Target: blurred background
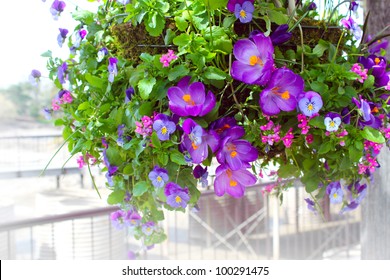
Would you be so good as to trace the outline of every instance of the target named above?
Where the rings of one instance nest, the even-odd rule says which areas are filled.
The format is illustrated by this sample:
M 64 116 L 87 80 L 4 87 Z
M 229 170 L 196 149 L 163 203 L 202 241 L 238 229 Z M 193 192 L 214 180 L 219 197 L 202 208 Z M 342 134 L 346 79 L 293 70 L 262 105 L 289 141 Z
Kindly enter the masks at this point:
M 245 198 L 239 200 L 228 197 L 217 198 L 211 190 L 204 191 L 200 200 L 200 212 L 166 213 L 167 218 L 163 225 L 168 235 L 168 240 L 154 248 L 143 248 L 139 241 L 134 240 L 130 233 L 113 228 L 109 216 L 117 208 L 106 205 L 105 178 L 97 168 L 91 170 L 102 197 L 101 199 L 93 188 L 90 174 L 77 166 L 76 157 L 70 158 L 66 147 L 59 149 L 63 143 L 60 128 L 54 126 L 52 120 L 46 118 L 43 109 L 51 104 L 51 100 L 57 91 L 46 77 L 46 59 L 40 55 L 50 49 L 57 56 L 66 58 L 70 51 L 57 45 L 58 28 L 72 29 L 74 24 L 69 13 L 64 13 L 57 21 L 53 20 L 49 10 L 52 1 L 30 0 L 3 1 L 0 11 L 1 44 L 0 49 L 0 253 L 0 259 L 131 259 L 135 253 L 142 259 L 361 259 L 361 210 L 341 215 L 330 210 L 328 202 L 324 202 L 325 220 L 309 211 L 303 195 L 303 187 L 296 183 L 286 194 L 282 205 L 273 197 L 263 195 L 262 190 L 273 183 L 265 181 L 248 189 Z M 97 4 L 82 0 L 66 1 L 68 11 L 74 10 L 77 5 L 84 9 L 95 9 Z M 42 72 L 41 82 L 36 86 L 29 83 L 28 78 L 33 68 Z M 40 174 L 57 151 L 45 174 Z

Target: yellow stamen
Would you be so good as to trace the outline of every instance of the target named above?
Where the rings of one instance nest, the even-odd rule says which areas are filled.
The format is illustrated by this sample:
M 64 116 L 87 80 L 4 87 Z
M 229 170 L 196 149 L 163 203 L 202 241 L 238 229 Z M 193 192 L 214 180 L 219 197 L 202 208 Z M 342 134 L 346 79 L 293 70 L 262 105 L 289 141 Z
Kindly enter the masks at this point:
M 233 158 L 237 156 L 237 152 L 235 150 L 231 152 L 230 155 L 232 158 Z
M 237 186 L 237 182 L 233 180 L 230 180 L 230 186 L 233 187 Z
M 339 197 L 338 196 L 337 193 L 334 193 L 333 196 L 335 198 Z
M 164 126 L 163 128 L 162 126 L 161 132 L 164 136 L 168 131 L 168 129 Z
M 307 109 L 310 111 L 312 111 L 314 108 L 313 104 L 309 103 L 311 104 L 308 104 Z
M 378 113 L 379 111 L 380 110 L 376 107 L 374 107 L 371 112 L 374 113 Z
M 249 59 L 249 63 L 252 67 L 253 66 L 256 64 L 260 64 L 258 65 L 262 66 L 264 65 L 262 59 L 257 56 L 251 56 Z
M 332 120 L 329 124 L 330 127 L 335 127 L 335 122 L 333 121 Z
M 175 198 L 176 203 L 180 203 L 182 201 L 181 197 L 177 196 Z
M 192 143 L 192 147 L 195 151 L 198 147 L 193 141 Z
M 161 176 L 158 176 L 156 180 L 159 182 L 163 181 L 162 180 Z
M 281 96 L 283 99 L 288 100 L 290 97 L 290 95 L 288 91 L 286 91 L 282 93 Z
M 240 14 L 241 19 L 242 18 L 246 18 L 246 14 L 245 10 L 242 9 L 239 14 Z
M 191 95 L 190 94 L 186 94 L 184 95 L 183 95 L 182 99 L 189 105 L 190 105 L 194 106 L 195 104 L 195 102 L 191 99 Z
M 375 58 L 375 60 L 374 60 L 376 65 L 378 65 L 380 63 L 380 59 L 379 58 Z

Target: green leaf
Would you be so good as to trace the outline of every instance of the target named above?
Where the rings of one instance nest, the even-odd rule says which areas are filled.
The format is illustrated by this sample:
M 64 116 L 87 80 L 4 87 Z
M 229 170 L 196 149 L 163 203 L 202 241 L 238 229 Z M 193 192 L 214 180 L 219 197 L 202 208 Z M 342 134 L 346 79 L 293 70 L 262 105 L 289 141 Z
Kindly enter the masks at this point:
M 227 74 L 223 71 L 222 70 L 212 66 L 210 67 L 208 67 L 204 74 L 204 75 L 207 79 L 214 80 L 225 80 L 227 76 Z
M 122 160 L 120 155 L 119 150 L 112 145 L 110 145 L 106 152 L 108 160 L 111 165 L 115 165 L 120 166 L 118 165 L 122 164 Z
M 363 88 L 366 89 L 373 88 L 375 81 L 375 79 L 373 75 L 368 75 L 367 79 L 364 81 Z
M 175 19 L 175 23 L 179 31 L 184 31 L 186 30 L 188 26 L 188 22 L 186 21 L 184 17 L 181 17 L 177 16 L 173 19 Z
M 314 47 L 313 52 L 317 57 L 319 57 L 323 56 L 324 52 L 329 48 L 329 43 L 321 39 L 320 39 L 318 44 Z
M 315 127 L 322 128 L 320 129 L 325 129 L 326 127 L 324 123 L 324 117 L 322 116 L 318 116 L 314 118 L 313 118 L 309 121 L 309 125 Z
M 267 13 L 271 22 L 273 22 L 279 25 L 285 24 L 288 20 L 288 16 L 285 13 L 271 9 L 267 11 Z
M 299 171 L 298 167 L 292 164 L 287 164 L 285 165 L 281 165 L 281 166 L 278 171 L 278 176 L 282 178 L 287 178 L 296 177 L 299 175 Z
M 142 104 L 139 108 L 139 115 L 144 116 L 148 116 L 152 115 L 154 108 L 153 110 L 154 103 L 152 102 L 146 102 Z
M 92 24 L 95 20 L 94 21 L 94 16 L 95 14 L 93 12 L 85 10 L 79 10 L 81 11 L 76 11 L 72 13 L 72 18 L 76 20 L 82 22 L 87 25 L 88 25 Z
M 42 57 L 46 57 L 51 58 L 52 56 L 52 51 L 50 50 L 47 51 L 41 54 Z
M 85 110 L 91 107 L 90 106 L 90 105 L 88 101 L 86 101 L 82 103 L 78 106 L 78 110 L 83 111 L 81 110 Z
M 361 132 L 362 137 L 369 141 L 381 144 L 385 143 L 385 139 L 381 132 L 369 126 L 365 126 L 363 130 Z
M 161 143 L 156 132 L 154 131 L 152 134 L 151 140 L 154 147 L 158 149 L 162 148 L 161 147 Z
M 165 153 L 158 153 L 157 158 L 160 164 L 164 166 L 166 166 L 167 165 L 169 160 L 169 156 Z
M 353 146 L 349 146 L 348 149 L 349 153 L 349 157 L 352 162 L 359 162 L 361 158 L 363 155 L 363 149 L 359 149 Z
M 176 150 L 174 150 L 174 151 L 170 153 L 170 159 L 171 161 L 180 165 L 187 165 L 187 163 L 184 158 L 184 155 L 178 151 Z
M 127 164 L 123 170 L 123 174 L 128 175 L 132 175 L 134 172 L 133 166 L 130 164 L 128 164 L 128 166 Z
M 228 0 L 203 0 L 206 7 L 207 7 L 211 10 L 215 10 L 221 8 L 226 7 Z
M 149 13 L 146 21 L 145 22 L 145 27 L 151 36 L 156 36 L 154 37 L 161 35 L 163 30 L 165 26 L 165 19 L 164 17 L 157 13 L 153 12 L 154 13 Z
M 146 78 L 139 81 L 138 86 L 141 98 L 145 100 L 149 98 L 149 96 L 153 89 L 153 87 L 156 83 L 156 79 L 153 77 L 149 77 L 151 78 Z
M 86 73 L 85 76 L 86 79 L 89 84 L 93 87 L 95 87 L 99 89 L 102 89 L 104 84 L 104 80 L 101 78 L 94 76 L 89 73 Z
M 133 188 L 133 192 L 132 193 L 134 197 L 138 197 L 144 194 L 149 188 L 149 183 L 144 181 L 139 181 L 141 182 L 136 183 Z
M 311 159 L 305 159 L 302 164 L 305 170 L 309 170 L 313 167 L 316 162 L 315 160 Z
M 319 154 L 323 154 L 327 153 L 331 150 L 332 146 L 331 142 L 327 142 L 323 143 L 320 147 L 318 152 Z
M 183 47 L 189 44 L 191 40 L 191 39 L 190 35 L 189 35 L 185 33 L 182 34 L 174 38 L 173 41 L 174 44 L 180 47 Z
M 125 196 L 125 191 L 121 190 L 115 190 L 108 196 L 107 200 L 108 204 L 113 205 L 118 204 L 122 202 Z
M 168 77 L 169 81 L 173 81 L 177 79 L 178 77 L 182 77 L 188 75 L 189 71 L 189 69 L 184 65 L 179 65 L 175 67 L 168 73 Z

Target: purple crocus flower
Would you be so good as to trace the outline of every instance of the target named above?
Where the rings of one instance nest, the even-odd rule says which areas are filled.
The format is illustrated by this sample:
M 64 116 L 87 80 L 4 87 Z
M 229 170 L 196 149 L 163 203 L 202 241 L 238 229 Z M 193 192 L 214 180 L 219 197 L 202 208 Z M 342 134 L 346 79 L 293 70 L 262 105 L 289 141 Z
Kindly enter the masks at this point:
M 164 114 L 159 114 L 155 116 L 153 124 L 153 130 L 156 131 L 159 140 L 164 141 L 169 140 L 170 135 L 175 132 L 176 128 L 176 124 L 172 121 L 170 117 Z
M 64 10 L 66 6 L 66 3 L 64 1 L 54 0 L 54 1 L 51 6 L 50 11 L 52 15 L 54 20 L 58 20 L 58 18 L 60 15 Z
M 183 123 L 183 132 L 184 130 L 183 139 L 183 146 L 184 150 L 188 151 L 192 159 L 192 163 L 199 164 L 208 157 L 208 153 L 209 147 L 213 153 L 218 149 L 219 143 L 219 138 L 217 134 L 213 131 L 207 132 L 199 125 L 194 121 L 188 117 Z
M 219 135 L 221 139 L 225 137 L 229 130 L 234 127 L 237 126 L 237 122 L 234 117 L 223 117 L 214 121 L 210 124 L 209 129 L 214 131 Z
M 142 228 L 142 232 L 146 235 L 149 236 L 154 232 L 155 228 L 155 223 L 153 221 L 149 221 L 149 222 L 144 223 L 141 228 Z
M 332 132 L 337 131 L 341 123 L 341 117 L 340 115 L 336 113 L 330 112 L 325 117 L 324 122 L 327 131 Z
M 65 42 L 66 36 L 67 38 L 68 31 L 67 29 L 59 28 L 60 33 L 58 34 L 57 39 L 57 40 L 59 47 L 62 47 L 64 42 Z
M 64 63 L 60 65 L 57 69 L 57 76 L 60 83 L 63 84 L 67 82 L 65 81 L 67 72 L 67 67 L 68 67 L 66 62 L 62 62 Z
M 237 19 L 239 19 L 241 23 L 247 23 L 251 21 L 252 19 L 252 15 L 255 9 L 253 3 L 250 1 L 245 1 L 241 4 L 237 3 L 235 4 L 234 13 Z
M 101 62 L 106 55 L 108 55 L 108 49 L 105 47 L 103 47 L 98 51 L 97 56 L 97 61 L 100 62 Z
M 186 208 L 187 204 L 190 199 L 189 192 L 188 188 L 183 188 L 176 184 L 172 182 L 170 182 L 165 186 L 164 193 L 167 198 L 167 204 L 170 206 L 174 208 Z
M 148 176 L 152 183 L 156 188 L 162 188 L 167 183 L 169 179 L 168 172 L 167 170 L 156 165 L 152 171 L 150 172 Z
M 216 99 L 213 93 L 209 90 L 206 96 L 204 84 L 200 82 L 195 82 L 190 85 L 190 78 L 191 77 L 187 76 L 179 81 L 178 85 L 169 88 L 167 94 L 169 101 L 169 107 L 172 112 L 180 116 L 203 116 L 210 112 L 214 108 L 216 103 Z
M 292 36 L 292 33 L 287 31 L 289 27 L 288 24 L 283 24 L 279 26 L 271 33 L 270 37 L 273 45 L 276 46 L 282 45 L 284 43 L 290 40 Z
M 351 31 L 354 36 L 356 40 L 360 40 L 362 36 L 362 31 L 358 24 L 351 18 L 353 17 L 349 17 L 348 19 L 345 18 L 341 20 L 342 25 L 347 29 Z
M 225 164 L 232 170 L 237 170 L 248 167 L 249 163 L 257 159 L 258 155 L 257 149 L 252 146 L 249 142 L 240 138 L 245 135 L 245 131 L 241 126 L 237 126 L 231 129 L 230 129 L 226 137 L 222 139 L 219 150 L 217 151 L 216 156 L 217 159 L 220 164 Z
M 333 182 L 328 185 L 326 189 L 326 193 L 329 197 L 330 201 L 330 203 L 334 204 L 338 204 L 342 202 L 343 200 L 343 196 L 344 194 L 339 181 L 335 182 Z
M 353 12 L 357 12 L 357 11 L 359 4 L 355 1 L 351 1 L 350 3 L 349 10 L 351 10 Z
M 385 50 L 387 50 L 389 44 L 388 40 L 384 39 L 379 39 L 372 43 L 368 46 L 368 52 L 371 54 L 375 54 L 380 53 L 382 49 Z M 369 42 L 372 40 L 372 36 L 368 34 L 366 42 L 368 43 Z
M 33 69 L 30 74 L 28 80 L 29 78 L 29 82 L 34 86 L 37 86 L 39 81 L 40 81 L 41 73 L 39 70 Z
M 377 87 L 381 87 L 386 86 L 389 81 L 389 76 L 386 72 L 387 62 L 385 57 L 373 55 L 369 55 L 367 58 L 362 56 L 358 58 L 358 63 L 360 63 L 365 67 L 363 68 L 368 69 L 375 78 L 375 86 Z
M 298 104 L 300 111 L 305 115 L 309 117 L 311 117 L 315 114 L 319 112 L 323 105 L 323 102 L 321 96 L 317 93 L 313 91 L 309 91 L 304 94 L 304 96 L 299 100 Z
M 133 96 L 135 92 L 133 87 L 129 87 L 129 88 L 125 90 L 125 103 L 127 103 L 131 101 L 132 97 Z
M 309 11 L 317 9 L 317 6 L 315 2 L 312 2 L 308 5 L 308 9 Z
M 236 42 L 233 48 L 233 54 L 237 60 L 233 62 L 231 70 L 231 76 L 235 79 L 243 82 L 249 84 L 266 85 L 271 75 L 273 68 L 273 56 L 274 50 L 271 39 L 262 33 L 258 33 L 249 39 L 241 39 Z
M 245 191 L 245 187 L 250 186 L 256 183 L 256 176 L 255 176 L 247 170 L 245 168 L 236 170 L 231 170 L 227 165 L 223 164 L 218 166 L 216 170 L 216 177 L 214 183 L 214 190 L 217 196 L 222 196 L 226 193 L 233 197 L 238 198 L 242 197 Z
M 303 93 L 304 86 L 304 82 L 302 78 L 291 70 L 287 68 L 281 68 L 274 71 L 269 82 L 264 90 L 260 94 L 260 106 L 264 114 L 269 115 L 275 115 L 281 111 L 291 111 L 295 109 L 297 105 L 297 100 L 299 96 Z
M 227 8 L 230 12 L 234 13 L 235 12 L 235 8 L 238 3 L 241 7 L 244 3 L 245 2 L 250 2 L 252 5 L 254 2 L 254 0 L 229 0 L 227 4 Z
M 117 74 L 117 62 L 118 62 L 117 58 L 113 57 L 111 57 L 107 60 L 109 60 L 108 70 L 109 72 L 109 76 L 108 78 L 109 82 L 113 83 L 114 81 L 114 79 Z

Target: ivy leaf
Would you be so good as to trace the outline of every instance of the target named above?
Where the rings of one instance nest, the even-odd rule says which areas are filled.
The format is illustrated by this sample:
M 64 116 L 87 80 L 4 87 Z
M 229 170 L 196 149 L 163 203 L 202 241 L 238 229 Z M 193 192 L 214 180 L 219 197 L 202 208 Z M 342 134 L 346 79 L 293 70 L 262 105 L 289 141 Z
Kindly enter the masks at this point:
M 148 190 L 149 186 L 150 186 L 148 182 L 143 181 L 139 181 L 141 182 L 136 183 L 133 188 L 133 193 L 132 193 L 134 197 L 138 197 L 142 195 Z
M 383 135 L 377 130 L 369 126 L 365 126 L 363 130 L 361 132 L 362 137 L 372 142 L 381 144 L 385 143 L 385 139 Z
M 121 190 L 115 190 L 108 196 L 107 200 L 108 204 L 113 205 L 118 204 L 122 202 L 125 196 L 125 191 Z
M 153 87 L 156 83 L 156 79 L 153 77 L 149 77 L 151 78 L 146 78 L 139 81 L 138 86 L 141 98 L 145 100 L 149 98 L 149 96 L 153 89 Z

